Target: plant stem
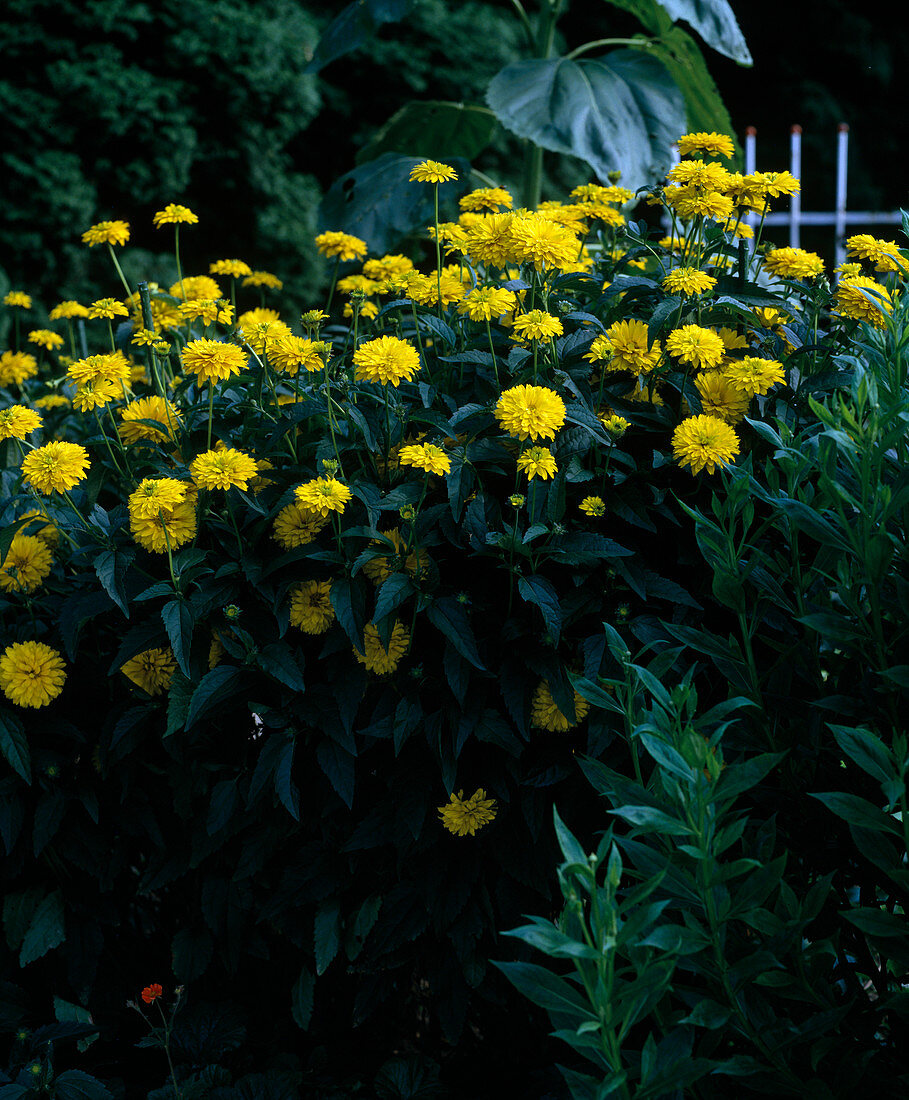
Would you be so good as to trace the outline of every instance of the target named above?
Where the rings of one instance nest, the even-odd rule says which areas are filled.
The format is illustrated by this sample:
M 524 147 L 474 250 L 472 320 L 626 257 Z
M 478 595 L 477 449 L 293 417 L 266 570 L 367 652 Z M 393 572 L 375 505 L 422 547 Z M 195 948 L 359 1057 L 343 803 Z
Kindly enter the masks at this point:
M 115 253 L 112 245 L 108 241 L 108 249 L 118 274 L 125 289 L 127 300 L 131 297 L 131 292 L 127 281 Z

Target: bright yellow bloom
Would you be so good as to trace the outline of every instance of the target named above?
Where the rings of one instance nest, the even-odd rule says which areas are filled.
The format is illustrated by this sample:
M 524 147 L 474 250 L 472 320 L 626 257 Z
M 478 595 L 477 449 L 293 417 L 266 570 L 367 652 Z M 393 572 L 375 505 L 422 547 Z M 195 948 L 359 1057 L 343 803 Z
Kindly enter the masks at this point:
M 289 618 L 290 624 L 297 627 L 304 633 L 317 636 L 327 631 L 335 619 L 335 612 L 330 600 L 331 583 L 327 581 L 310 580 L 293 586 L 290 591 L 291 600 Z
M 120 412 L 119 434 L 125 443 L 133 444 L 141 440 L 147 440 L 155 442 L 175 441 L 177 429 L 183 424 L 175 407 L 157 395 L 147 397 L 134 400 Z M 153 421 L 161 426 L 155 427 L 140 421 Z
M 240 334 L 244 342 L 258 355 L 266 354 L 272 343 L 286 338 L 292 335 L 291 330 L 283 321 L 261 321 L 257 324 L 241 326 Z
M 32 305 L 32 297 L 23 291 L 11 290 L 3 297 L 3 303 L 8 306 L 26 309 L 30 309 Z
M 596 337 L 585 358 L 597 361 L 609 356 L 606 369 L 612 371 L 627 370 L 638 376 L 652 371 L 659 361 L 661 354 L 661 346 L 657 340 L 648 348 L 648 328 L 646 322 L 635 320 L 614 322 L 607 330 L 606 334 Z
M 544 680 L 538 684 L 533 696 L 531 714 L 531 726 L 551 732 L 566 732 L 579 724 L 589 711 L 589 703 L 578 692 L 574 692 L 575 718 L 571 720 L 560 711 L 553 698 L 548 682 Z
M 222 324 L 230 324 L 233 319 L 233 306 L 224 299 L 210 299 L 195 298 L 180 303 L 179 310 L 181 318 L 188 321 L 201 320 L 206 326 L 218 322 Z M 135 336 L 132 342 L 137 342 Z
M 677 146 L 681 156 L 697 155 L 720 156 L 727 158 L 732 157 L 734 150 L 734 144 L 731 137 L 715 132 L 697 132 L 684 135 L 678 139 Z
M 23 477 L 27 485 L 39 492 L 47 494 L 69 490 L 85 478 L 89 465 L 88 452 L 81 445 L 60 441 L 53 441 L 30 452 L 25 458 L 22 464 Z
M 517 460 L 517 468 L 527 474 L 528 480 L 532 480 L 537 477 L 544 481 L 553 477 L 557 472 L 558 468 L 554 457 L 548 448 L 540 446 L 532 446 L 520 454 Z
M 486 791 L 479 787 L 469 799 L 465 800 L 463 790 L 451 794 L 448 803 L 437 808 L 443 825 L 451 833 L 456 836 L 474 836 L 476 832 L 494 819 L 496 815 L 496 799 L 486 799 Z
M 336 511 L 341 514 L 352 497 L 351 491 L 339 481 L 333 478 L 319 477 L 297 487 L 294 492 L 297 503 L 303 508 L 324 517 L 328 516 L 331 511 Z
M 384 336 L 363 342 L 353 355 L 353 361 L 356 367 L 355 378 L 359 381 L 368 381 L 379 384 L 397 386 L 403 381 L 411 382 L 420 368 L 420 359 L 419 354 L 414 347 L 405 341 L 393 336 Z
M 25 524 L 19 529 L 19 533 L 24 534 L 30 532 L 36 537 L 41 540 L 51 549 L 55 548 L 59 542 L 59 532 L 45 511 L 40 507 L 36 507 L 23 512 L 19 519 L 32 521 Z
M 48 350 L 54 350 L 62 346 L 64 342 L 63 337 L 52 330 L 40 329 L 29 331 L 27 339 L 31 342 Z
M 511 229 L 515 217 L 510 213 L 482 215 L 469 229 L 466 242 L 469 254 L 475 263 L 490 265 L 500 268 L 506 267 L 511 260 L 513 245 Z
M 13 538 L 6 556 L 0 568 L 0 589 L 7 591 L 31 592 L 42 583 L 52 568 L 52 554 L 46 542 L 39 537 L 17 533 Z
M 473 212 L 487 209 L 494 212 L 503 207 L 510 210 L 513 206 L 513 199 L 511 195 L 506 189 L 499 187 L 488 187 L 474 190 L 458 200 L 461 210 Z
M 725 350 L 729 352 L 742 349 L 747 349 L 748 342 L 745 336 L 727 327 L 723 326 L 718 329 L 717 332 L 723 342 Z
M 88 315 L 89 319 L 102 319 L 111 320 L 119 316 L 128 316 L 129 312 L 126 306 L 121 302 L 112 298 L 105 298 L 93 302 L 88 308 Z
M 453 168 L 441 162 L 430 160 L 425 160 L 414 166 L 410 172 L 409 181 L 416 182 L 438 184 L 450 181 L 455 181 L 459 178 Z
M 667 179 L 684 187 L 697 187 L 710 192 L 724 192 L 735 183 L 735 177 L 728 170 L 718 163 L 694 160 L 680 162 L 667 173 Z
M 95 224 L 82 234 L 82 242 L 92 247 L 104 244 L 123 246 L 128 240 L 130 235 L 129 223 L 121 220 L 103 221 Z
M 209 265 L 209 275 L 226 275 L 233 278 L 237 278 L 250 275 L 253 271 L 246 262 L 238 259 L 226 259 L 213 262 Z
M 66 676 L 64 663 L 61 654 L 56 650 L 40 642 L 28 641 L 7 646 L 0 658 L 0 689 L 9 700 L 19 706 L 37 708 L 47 705 L 61 693 Z
M 895 242 L 878 239 L 869 234 L 858 234 L 847 239 L 847 250 L 849 255 L 875 263 L 875 271 L 882 272 L 901 271 L 906 272 L 907 268 L 906 262 L 902 257 Z
M 14 405 L 0 411 L 0 440 L 13 439 L 23 440 L 42 425 L 42 419 L 39 413 L 20 405 Z
M 283 281 L 276 276 L 266 271 L 252 271 L 248 276 L 243 279 L 242 286 L 260 287 L 264 287 L 268 289 L 279 290 L 283 289 Z
M 282 508 L 275 519 L 273 527 L 274 532 L 273 536 L 285 549 L 290 550 L 311 543 L 319 532 L 328 524 L 327 512 L 324 516 L 294 502 Z
M 171 648 L 151 648 L 130 658 L 120 669 L 126 677 L 151 696 L 157 695 L 169 689 L 176 667 L 176 661 Z
M 23 352 L 4 351 L 0 357 L 0 386 L 18 385 L 37 374 L 38 367 L 36 357 L 30 354 Z
M 188 301 L 197 299 L 216 300 L 223 298 L 223 293 L 219 284 L 209 276 L 205 275 L 198 276 L 188 276 L 172 285 L 169 289 L 168 294 L 173 297 Z
M 717 466 L 726 466 L 740 450 L 739 440 L 733 429 L 722 419 L 707 414 L 685 419 L 675 430 L 672 439 L 673 452 L 681 465 L 690 467 L 694 475 L 706 468 L 708 474 L 713 474 Z
M 197 527 L 195 504 L 188 496 L 186 500 L 165 511 L 163 507 L 155 516 L 140 516 L 130 508 L 130 531 L 135 541 L 146 550 L 156 553 L 165 553 L 168 549 L 173 550 L 195 538 Z
M 818 254 L 798 248 L 782 247 L 770 250 L 765 256 L 763 262 L 766 269 L 771 273 L 780 277 L 798 279 L 812 278 L 824 274 L 823 260 Z
M 275 340 L 268 345 L 268 359 L 275 367 L 285 373 L 292 373 L 301 367 L 311 374 L 323 370 L 331 352 L 331 344 L 324 341 L 316 341 L 306 338 L 289 335 Z
M 662 281 L 662 288 L 670 294 L 678 294 L 688 296 L 699 295 L 711 291 L 716 285 L 717 279 L 695 268 L 689 267 L 679 267 L 670 272 Z
M 400 465 L 411 466 L 441 476 L 451 472 L 451 463 L 449 458 L 440 447 L 430 444 L 400 447 L 398 458 Z
M 756 395 L 762 395 L 768 392 L 772 386 L 783 383 L 785 379 L 785 370 L 780 362 L 749 356 L 738 360 L 732 360 L 725 365 L 722 372 L 733 388 L 751 398 Z
M 721 338 L 717 333 L 697 325 L 686 325 L 671 332 L 666 340 L 666 351 L 683 363 L 690 363 L 700 369 L 708 369 L 719 364 L 725 353 L 725 347 Z
M 472 321 L 483 322 L 495 319 L 515 309 L 517 302 L 517 298 L 514 292 L 506 289 L 489 286 L 478 286 L 466 294 L 465 298 L 458 304 L 458 312 L 467 315 Z
M 510 226 L 511 257 L 514 261 L 532 263 L 538 272 L 547 267 L 561 268 L 574 262 L 580 250 L 580 242 L 574 233 L 540 214 L 528 214 L 524 216 L 514 216 Z
M 98 377 L 87 381 L 78 387 L 72 399 L 73 406 L 81 412 L 85 412 L 104 407 L 122 395 L 122 391 L 115 382 L 109 379 Z
M 410 634 L 401 622 L 396 620 L 389 641 L 387 649 L 383 646 L 375 623 L 367 623 L 364 632 L 363 653 L 355 647 L 353 651 L 356 660 L 369 671 L 383 676 L 394 672 L 407 651 L 410 641 Z
M 516 336 L 524 340 L 548 340 L 563 334 L 562 322 L 554 316 L 539 309 L 534 309 L 516 317 L 514 321 L 513 330 Z
M 197 224 L 199 219 L 188 207 L 170 202 L 163 210 L 156 212 L 153 216 L 153 223 L 156 228 L 166 224 Z
M 61 302 L 51 310 L 49 316 L 50 320 L 85 318 L 89 315 L 86 307 L 75 301 L 68 300 Z
M 605 503 L 601 497 L 593 495 L 584 498 L 579 506 L 580 510 L 591 517 L 600 518 L 605 515 L 606 507 Z
M 70 363 L 67 373 L 68 378 L 77 385 L 83 385 L 100 380 L 125 383 L 130 381 L 130 365 L 121 351 L 89 356 L 84 359 L 76 360 Z
M 744 416 L 748 409 L 750 397 L 747 393 L 735 388 L 722 370 L 711 370 L 700 373 L 694 381 L 701 400 L 702 413 L 719 418 L 730 424 L 738 423 Z
M 205 382 L 215 383 L 240 373 L 247 365 L 247 357 L 243 350 L 233 345 L 218 341 L 202 338 L 187 343 L 181 355 L 185 372 L 196 374 L 200 385 Z
M 168 512 L 187 499 L 187 484 L 171 477 L 158 479 L 144 478 L 128 499 L 128 505 L 131 516 L 139 518 L 156 518 L 160 512 Z
M 207 490 L 237 488 L 247 492 L 250 479 L 255 477 L 257 470 L 256 460 L 237 449 L 225 448 L 209 450 L 194 459 L 189 468 L 191 476 L 198 487 Z
M 35 405 L 39 408 L 47 410 L 67 406 L 71 403 L 63 394 L 50 393 L 35 399 Z
M 366 242 L 352 235 L 337 231 L 329 231 L 319 234 L 315 239 L 315 243 L 319 252 L 328 258 L 337 258 L 343 261 L 364 258 L 369 250 Z
M 778 197 L 782 195 L 790 195 L 800 191 L 800 181 L 793 176 L 788 171 L 778 172 L 770 171 L 755 173 L 755 178 L 763 193 L 767 197 Z
M 615 413 L 604 413 L 598 414 L 598 418 L 609 433 L 620 438 L 631 425 L 627 419 Z
M 664 192 L 664 199 L 682 219 L 689 219 L 700 216 L 726 222 L 731 216 L 734 208 L 732 200 L 726 195 L 716 192 L 702 192 L 699 188 L 687 187 L 683 188 L 667 188 Z
M 465 297 L 465 288 L 462 280 L 456 275 L 443 271 L 440 278 L 425 278 L 418 280 L 411 280 L 408 286 L 408 294 L 410 298 L 422 305 L 429 307 L 435 306 L 440 300 L 439 293 L 441 289 L 441 301 L 444 307 L 460 301 Z
M 554 439 L 556 433 L 564 424 L 566 412 L 564 400 L 551 389 L 530 385 L 518 385 L 503 392 L 495 408 L 495 416 L 505 431 L 521 440 Z
M 835 296 L 839 313 L 844 316 L 869 323 L 878 328 L 884 328 L 886 324 L 886 315 L 892 314 L 893 304 L 890 294 L 881 284 L 870 278 L 859 276 L 851 276 L 840 280 Z

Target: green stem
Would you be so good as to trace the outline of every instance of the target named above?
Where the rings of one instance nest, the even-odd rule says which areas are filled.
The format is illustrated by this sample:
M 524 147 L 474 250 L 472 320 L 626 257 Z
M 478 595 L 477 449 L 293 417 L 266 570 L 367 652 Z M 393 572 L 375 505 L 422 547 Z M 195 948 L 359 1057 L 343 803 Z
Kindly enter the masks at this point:
M 213 381 L 210 377 L 209 382 L 208 412 L 207 450 L 211 450 L 213 411 L 213 406 L 214 388 Z
M 650 48 L 651 42 L 649 39 L 639 37 L 637 38 L 607 38 L 590 41 L 577 48 L 565 56 L 564 60 L 572 60 L 581 55 L 603 46 L 618 45 L 634 46 L 639 48 L 646 47 Z
M 490 321 L 488 317 L 486 320 L 486 329 L 493 361 L 493 365 L 496 379 L 497 387 L 501 388 L 497 363 L 497 359 L 491 333 Z
M 326 314 L 330 314 L 330 310 L 333 298 L 338 277 L 340 262 L 340 254 L 335 259 L 335 263 L 328 297 L 324 311 Z
M 131 298 L 131 292 L 127 281 L 115 253 L 112 245 L 108 241 L 108 249 L 118 274 L 125 289 L 127 299 Z
M 441 243 L 439 233 L 439 184 L 434 184 L 434 217 L 435 239 L 437 266 L 437 288 L 438 296 L 437 309 L 439 322 L 442 323 L 442 308 L 441 275 L 442 264 L 441 257 Z
M 543 149 L 528 139 L 525 151 L 525 161 L 523 183 L 523 204 L 527 209 L 534 210 L 539 205 L 541 197 L 543 154 Z

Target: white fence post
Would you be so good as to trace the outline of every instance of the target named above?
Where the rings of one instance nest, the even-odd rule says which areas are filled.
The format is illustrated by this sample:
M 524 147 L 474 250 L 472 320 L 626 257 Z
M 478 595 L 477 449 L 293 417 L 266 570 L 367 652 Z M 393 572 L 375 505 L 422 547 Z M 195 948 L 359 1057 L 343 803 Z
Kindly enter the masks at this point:
M 795 248 L 800 247 L 800 231 L 801 197 L 800 192 L 796 192 L 791 195 L 790 204 L 789 246 Z M 801 142 L 802 130 L 801 126 L 796 124 L 791 127 L 790 136 L 790 172 L 797 179 L 801 180 Z
M 846 261 L 845 237 L 847 217 L 846 212 L 847 182 L 849 126 L 845 122 L 838 125 L 837 148 L 835 225 L 835 267 Z

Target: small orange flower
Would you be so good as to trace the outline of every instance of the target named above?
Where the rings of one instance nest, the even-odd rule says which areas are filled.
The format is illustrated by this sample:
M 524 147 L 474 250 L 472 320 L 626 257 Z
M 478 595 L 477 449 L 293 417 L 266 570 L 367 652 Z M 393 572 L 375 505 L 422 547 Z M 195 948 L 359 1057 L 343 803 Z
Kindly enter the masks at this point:
M 141 992 L 142 999 L 147 1005 L 152 1003 L 163 995 L 163 989 L 162 985 L 155 983 L 144 988 Z

